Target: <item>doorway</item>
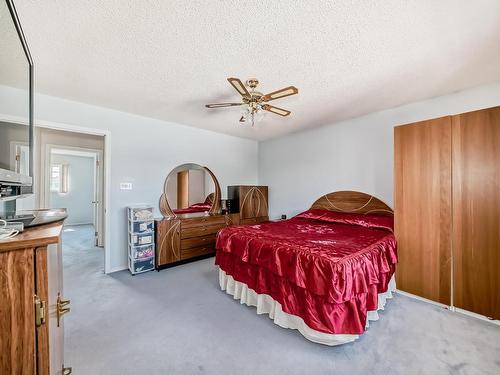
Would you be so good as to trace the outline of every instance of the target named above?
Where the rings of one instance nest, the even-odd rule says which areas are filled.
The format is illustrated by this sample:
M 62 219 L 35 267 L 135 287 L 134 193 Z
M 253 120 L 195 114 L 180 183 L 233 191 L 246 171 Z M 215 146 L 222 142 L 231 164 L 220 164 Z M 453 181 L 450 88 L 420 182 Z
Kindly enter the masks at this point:
M 38 156 L 37 168 L 40 172 L 35 174 L 35 183 L 38 187 L 37 192 L 38 206 L 42 208 L 67 208 L 69 217 L 65 220 L 63 237 L 67 239 L 66 244 L 63 240 L 63 250 L 67 250 L 68 260 L 77 260 L 93 253 L 94 259 L 89 264 L 94 272 L 107 272 L 108 247 L 106 232 L 106 219 L 107 183 L 109 176 L 106 157 L 107 135 L 90 134 L 76 131 L 68 131 L 60 129 L 37 127 L 36 132 L 35 151 Z M 71 248 L 70 244 L 78 242 L 78 248 Z M 73 253 L 69 249 L 74 250 L 74 255 L 69 255 Z
M 102 170 L 103 150 L 55 145 L 47 145 L 45 191 L 45 206 L 51 208 L 65 207 L 69 213 L 65 223 L 66 226 L 77 225 L 91 225 L 94 233 L 94 245 L 102 248 L 104 243 L 103 210 L 103 175 Z

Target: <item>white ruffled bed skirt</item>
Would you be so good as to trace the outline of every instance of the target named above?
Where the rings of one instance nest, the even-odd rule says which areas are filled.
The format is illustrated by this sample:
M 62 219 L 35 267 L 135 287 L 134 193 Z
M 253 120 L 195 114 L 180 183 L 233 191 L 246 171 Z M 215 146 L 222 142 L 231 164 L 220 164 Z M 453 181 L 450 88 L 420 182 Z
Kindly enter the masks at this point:
M 257 309 L 257 314 L 268 314 L 271 319 L 278 325 L 283 328 L 296 329 L 307 339 L 313 342 L 331 346 L 338 345 L 354 341 L 360 336 L 356 334 L 330 334 L 321 332 L 308 327 L 300 317 L 284 312 L 281 305 L 270 296 L 265 294 L 258 294 L 243 283 L 234 280 L 232 276 L 226 274 L 223 270 L 219 268 L 219 281 L 221 289 L 235 298 L 233 299 L 239 299 L 241 304 L 245 304 L 249 306 L 255 306 Z M 375 321 L 379 319 L 378 310 L 383 310 L 387 299 L 392 298 L 392 294 L 396 289 L 396 285 L 394 275 L 390 280 L 387 292 L 378 295 L 378 309 L 374 311 L 369 311 L 367 318 L 366 329 L 369 325 L 369 321 Z

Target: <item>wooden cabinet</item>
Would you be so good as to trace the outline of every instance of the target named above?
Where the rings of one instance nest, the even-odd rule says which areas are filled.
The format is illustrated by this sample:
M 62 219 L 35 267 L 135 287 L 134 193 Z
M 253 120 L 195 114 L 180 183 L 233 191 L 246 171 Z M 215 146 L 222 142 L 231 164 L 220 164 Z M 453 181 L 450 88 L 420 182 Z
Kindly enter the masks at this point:
M 62 222 L 28 229 L 13 239 L 0 242 L 0 313 L 0 374 L 63 374 L 64 366 L 64 346 L 63 313 L 69 311 L 63 300 L 62 267 L 62 254 L 60 244 L 60 234 L 62 227 Z
M 240 224 L 254 224 L 268 220 L 268 186 L 228 186 L 228 199 L 232 200 L 232 202 L 238 209 L 240 221 Z
M 215 253 L 215 245 L 216 235 L 219 230 L 227 226 L 237 224 L 237 218 L 233 215 L 209 215 L 202 213 L 200 214 L 191 214 L 179 215 L 174 218 L 166 218 L 156 221 L 156 268 L 160 269 L 167 266 L 181 263 L 189 260 L 212 255 Z
M 500 107 L 488 109 L 395 127 L 395 228 L 398 245 L 399 262 L 397 272 L 397 281 L 399 289 L 442 303 L 474 312 L 500 320 L 500 215 Z

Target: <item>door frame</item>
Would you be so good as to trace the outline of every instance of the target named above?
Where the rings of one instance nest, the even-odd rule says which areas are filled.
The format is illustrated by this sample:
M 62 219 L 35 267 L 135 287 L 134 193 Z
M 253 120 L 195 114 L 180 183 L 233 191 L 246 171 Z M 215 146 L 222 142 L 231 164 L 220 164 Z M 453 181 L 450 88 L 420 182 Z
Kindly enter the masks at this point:
M 111 131 L 103 129 L 93 128 L 56 122 L 36 119 L 35 118 L 33 126 L 49 129 L 86 134 L 104 136 L 104 225 L 104 232 L 105 236 L 104 245 L 105 258 L 104 267 L 104 272 L 107 274 L 123 269 L 111 269 L 111 256 L 110 252 L 111 246 L 111 237 L 109 232 L 110 226 L 110 203 L 111 163 Z M 0 113 L 0 121 L 12 122 L 29 125 L 25 118 Z M 38 166 L 34 162 L 34 174 L 40 173 Z M 33 153 L 37 152 L 38 145 L 33 141 Z
M 103 189 L 105 187 L 103 169 L 97 169 L 103 166 L 96 164 L 98 162 L 104 165 L 103 161 L 104 150 L 97 149 L 62 145 L 58 144 L 45 144 L 45 157 L 43 161 L 43 180 L 40 181 L 44 188 L 42 192 L 43 198 L 40 203 L 45 207 L 49 207 L 51 194 L 50 189 L 50 172 L 52 156 L 53 151 L 58 150 L 69 151 L 69 155 L 73 154 L 77 157 L 79 152 L 84 156 L 91 157 L 94 162 L 93 200 L 98 202 L 99 206 L 94 206 L 93 209 L 95 231 L 99 233 L 97 246 L 103 247 L 105 242 L 101 239 L 106 238 L 103 220 L 104 218 L 104 207 L 102 204 L 104 198 Z

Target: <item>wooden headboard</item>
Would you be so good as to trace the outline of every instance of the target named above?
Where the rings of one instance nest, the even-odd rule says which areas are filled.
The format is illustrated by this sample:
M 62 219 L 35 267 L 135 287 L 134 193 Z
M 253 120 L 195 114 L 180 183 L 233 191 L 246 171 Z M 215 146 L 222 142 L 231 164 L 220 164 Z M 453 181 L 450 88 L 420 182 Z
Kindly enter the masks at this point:
M 393 211 L 389 206 L 379 199 L 371 195 L 365 193 L 353 191 L 337 191 L 324 195 L 315 201 L 311 207 L 311 209 L 321 209 L 338 212 L 365 214 L 373 214 L 389 216 L 393 216 Z

